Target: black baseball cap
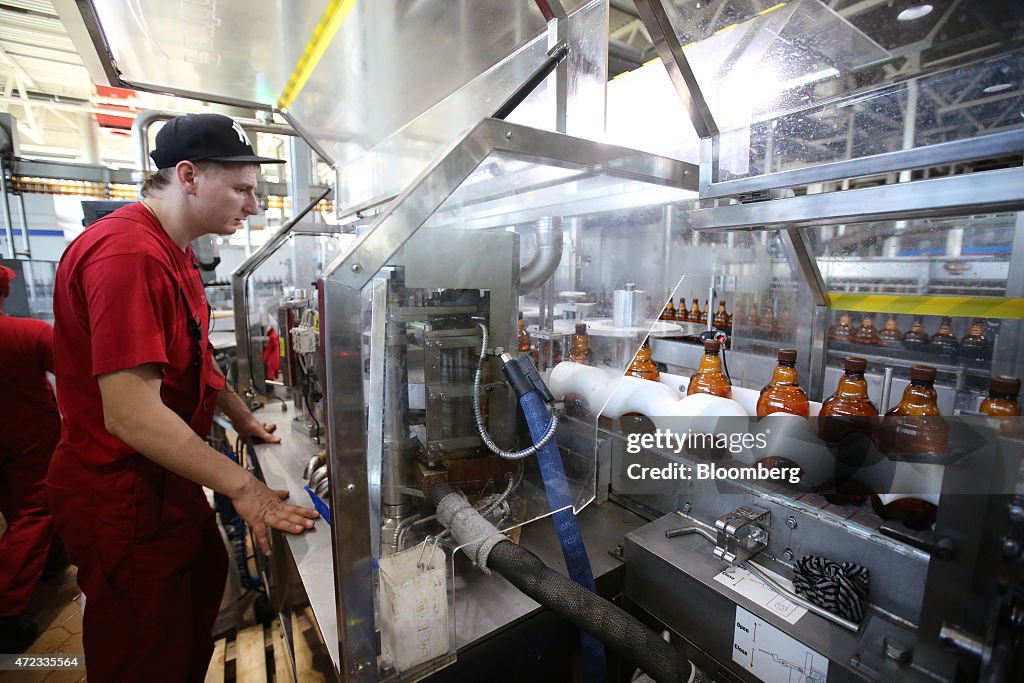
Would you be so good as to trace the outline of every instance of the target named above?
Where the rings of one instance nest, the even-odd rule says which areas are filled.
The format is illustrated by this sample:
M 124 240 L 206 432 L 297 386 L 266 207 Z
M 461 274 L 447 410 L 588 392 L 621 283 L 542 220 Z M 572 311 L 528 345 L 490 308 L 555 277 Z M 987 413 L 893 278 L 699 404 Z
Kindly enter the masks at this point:
M 284 163 L 284 160 L 259 156 L 255 153 L 246 133 L 239 123 L 224 115 L 212 113 L 182 115 L 169 120 L 157 134 L 155 149 L 149 154 L 158 169 L 174 167 L 181 161 L 196 161 L 205 160 L 241 163 Z

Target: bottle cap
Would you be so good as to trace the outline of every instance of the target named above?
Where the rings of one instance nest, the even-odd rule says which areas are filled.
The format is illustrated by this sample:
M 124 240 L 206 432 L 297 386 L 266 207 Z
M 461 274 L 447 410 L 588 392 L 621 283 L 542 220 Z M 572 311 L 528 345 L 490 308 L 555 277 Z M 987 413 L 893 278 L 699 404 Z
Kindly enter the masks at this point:
M 1016 395 L 1020 392 L 1021 382 L 1019 378 L 1003 376 L 992 376 L 990 380 L 989 389 L 992 392 L 1012 395 Z
M 844 370 L 851 372 L 864 372 L 867 366 L 867 362 L 865 358 L 849 356 L 851 357 L 845 357 L 843 362 Z
M 720 344 L 718 340 L 709 339 L 704 341 L 704 347 L 705 353 L 718 354 L 720 349 Z
M 912 367 L 910 371 L 910 379 L 918 381 L 932 382 L 935 380 L 937 372 L 935 367 L 929 365 L 919 364 Z
M 587 335 L 587 327 L 586 323 L 575 323 L 575 335 Z
M 777 357 L 779 362 L 795 363 L 797 356 L 797 351 L 794 349 L 782 348 L 784 349 L 779 349 Z

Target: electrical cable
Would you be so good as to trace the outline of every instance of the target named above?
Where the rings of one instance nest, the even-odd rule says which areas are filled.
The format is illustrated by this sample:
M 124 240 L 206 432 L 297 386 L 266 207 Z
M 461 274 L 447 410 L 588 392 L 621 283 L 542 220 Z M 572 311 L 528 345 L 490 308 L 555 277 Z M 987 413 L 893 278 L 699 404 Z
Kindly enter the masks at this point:
M 484 424 L 480 401 L 481 379 L 483 364 L 486 357 L 487 344 L 489 339 L 488 328 L 483 322 L 477 322 L 482 334 L 481 349 L 474 378 L 474 384 L 472 398 L 474 417 L 478 431 L 485 445 L 494 453 L 503 459 L 516 460 L 523 459 L 535 453 L 553 439 L 557 430 L 558 418 L 557 412 L 552 411 L 547 429 L 542 438 L 529 447 L 519 451 L 507 451 L 500 448 L 493 440 Z

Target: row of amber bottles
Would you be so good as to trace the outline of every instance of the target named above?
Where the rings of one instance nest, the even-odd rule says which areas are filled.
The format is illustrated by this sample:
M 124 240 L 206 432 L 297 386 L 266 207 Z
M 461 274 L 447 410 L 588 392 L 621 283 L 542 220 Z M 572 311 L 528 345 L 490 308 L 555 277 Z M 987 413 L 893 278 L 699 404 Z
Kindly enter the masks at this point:
M 955 351 L 959 349 L 971 355 L 981 358 L 990 353 L 993 342 L 987 337 L 983 318 L 975 318 L 967 334 L 961 339 L 954 334 L 951 317 L 943 317 L 936 333 L 930 337 L 923 327 L 923 316 L 916 316 L 907 332 L 900 332 L 895 316 L 890 315 L 881 331 L 876 328 L 874 316 L 869 314 L 862 317 L 859 328 L 852 327 L 852 317 L 845 313 L 840 316 L 839 323 L 829 330 L 829 338 L 835 341 L 847 341 L 860 344 L 893 347 L 903 347 L 913 350 L 922 350 L 930 344 L 937 351 Z
M 680 296 L 678 309 L 670 297 L 658 318 L 662 320 L 706 324 L 708 319 L 709 311 L 709 303 L 706 299 L 703 309 L 700 308 L 698 299 L 694 298 L 689 310 L 686 309 L 684 299 Z M 720 328 L 729 328 L 732 324 L 732 317 L 728 312 L 724 301 L 719 303 L 718 309 L 712 318 L 713 326 Z M 653 309 L 648 298 L 648 314 L 652 317 L 656 313 Z

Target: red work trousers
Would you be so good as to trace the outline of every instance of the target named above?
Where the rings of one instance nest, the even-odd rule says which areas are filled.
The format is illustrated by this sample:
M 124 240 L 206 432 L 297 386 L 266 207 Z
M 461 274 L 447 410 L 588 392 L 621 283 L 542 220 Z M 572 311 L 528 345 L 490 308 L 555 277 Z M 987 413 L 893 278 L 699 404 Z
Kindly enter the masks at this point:
M 33 425 L 29 435 L 24 428 L 0 438 L 0 509 L 8 528 L 0 538 L 0 617 L 20 615 L 27 608 L 40 578 L 54 536 L 50 514 L 46 504 L 45 485 L 47 469 L 52 455 L 60 437 L 60 418 L 53 414 L 52 419 Z
M 47 488 L 57 534 L 64 543 L 70 559 L 78 566 L 78 583 L 86 597 L 83 639 L 89 683 L 136 681 L 179 683 L 203 681 L 213 650 L 212 630 L 226 581 L 227 555 L 212 511 L 199 487 L 139 456 L 101 471 L 85 468 L 59 449 L 50 470 Z

